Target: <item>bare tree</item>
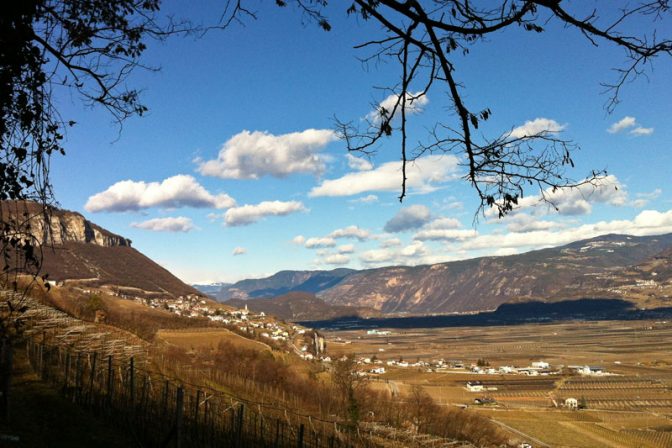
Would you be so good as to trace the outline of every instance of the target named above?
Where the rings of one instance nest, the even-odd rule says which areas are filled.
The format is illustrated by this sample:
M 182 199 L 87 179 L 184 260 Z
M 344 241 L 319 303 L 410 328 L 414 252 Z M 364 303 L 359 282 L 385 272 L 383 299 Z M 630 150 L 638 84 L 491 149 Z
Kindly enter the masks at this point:
M 618 103 L 620 90 L 628 82 L 639 76 L 657 55 L 672 55 L 670 12 L 668 0 L 655 0 L 608 2 L 585 14 L 573 11 L 581 8 L 583 2 L 566 0 L 501 0 L 497 2 L 482 0 L 353 0 L 346 3 L 347 13 L 354 18 L 375 23 L 382 27 L 381 35 L 356 47 L 367 52 L 364 61 L 392 61 L 399 67 L 399 82 L 385 88 L 396 100 L 391 107 L 379 107 L 378 114 L 365 120 L 337 121 L 337 127 L 349 150 L 369 154 L 375 152 L 384 139 L 396 133 L 400 134 L 402 168 L 399 200 L 403 200 L 407 192 L 407 165 L 423 155 L 430 153 L 451 153 L 459 156 L 466 171 L 465 177 L 480 199 L 479 212 L 491 207 L 502 217 L 510 211 L 530 187 L 538 189 L 544 199 L 550 200 L 545 192 L 598 182 L 604 171 L 592 171 L 582 180 L 573 180 L 565 169 L 573 167 L 572 154 L 578 146 L 550 129 L 530 134 L 513 134 L 509 128 L 492 137 L 482 136 L 478 126 L 492 116 L 489 106 L 471 106 L 464 100 L 465 80 L 459 78 L 458 56 L 468 55 L 471 49 L 488 38 L 497 39 L 497 34 L 509 29 L 520 29 L 532 33 L 542 33 L 552 21 L 565 26 L 567 33 L 576 32 L 584 36 L 588 45 L 608 44 L 624 50 L 625 64 L 616 70 L 617 77 L 604 85 L 608 94 L 607 109 L 610 113 Z M 408 125 L 409 114 L 431 90 L 439 88 L 447 92 L 443 99 L 455 115 L 448 121 L 438 119 L 424 142 L 411 147 Z M 275 0 L 279 6 L 294 5 L 306 19 L 315 22 L 327 32 L 332 28 L 327 15 L 328 0 Z M 642 29 L 642 20 L 651 23 L 650 27 Z M 229 1 L 241 8 L 243 0 Z

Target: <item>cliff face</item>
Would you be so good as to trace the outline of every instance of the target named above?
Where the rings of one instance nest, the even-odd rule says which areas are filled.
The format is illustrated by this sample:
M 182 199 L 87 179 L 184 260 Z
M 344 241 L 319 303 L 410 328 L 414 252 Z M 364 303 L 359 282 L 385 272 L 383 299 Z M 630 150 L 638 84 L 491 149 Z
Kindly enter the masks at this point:
M 87 220 L 80 214 L 75 212 L 53 208 L 50 210 L 51 215 L 48 226 L 39 205 L 31 202 L 4 202 L 3 207 L 3 216 L 9 214 L 23 222 L 28 221 L 30 228 L 30 233 L 38 240 L 45 244 L 62 245 L 66 243 L 87 243 L 105 247 L 130 247 L 132 241 L 121 236 L 108 231 Z

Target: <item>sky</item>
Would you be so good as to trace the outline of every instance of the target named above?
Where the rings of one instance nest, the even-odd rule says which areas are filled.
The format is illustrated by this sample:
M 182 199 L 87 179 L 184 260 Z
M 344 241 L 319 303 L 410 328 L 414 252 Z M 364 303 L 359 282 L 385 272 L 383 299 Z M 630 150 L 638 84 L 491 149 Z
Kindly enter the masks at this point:
M 343 5 L 333 5 L 328 12 L 333 30 L 324 32 L 292 8 L 278 9 L 273 2 L 254 3 L 258 18 L 198 38 L 176 38 L 150 43 L 142 61 L 160 71 L 135 70 L 127 83 L 140 89 L 149 114 L 128 119 L 120 129 L 103 109 L 83 107 L 78 96 L 61 92 L 54 97 L 63 117 L 78 122 L 66 135 L 66 156 L 53 156 L 51 174 L 59 205 L 133 241 L 133 246 L 188 283 L 228 282 L 269 275 L 280 270 L 354 268 L 434 263 L 490 255 L 508 255 L 610 233 L 645 235 L 672 232 L 672 88 L 672 58 L 656 60 L 653 70 L 623 88 L 618 106 L 611 114 L 604 108 L 608 98 L 601 83 L 612 81 L 624 58 L 623 52 L 602 42 L 595 48 L 577 32 L 551 23 L 541 35 L 516 29 L 493 35 L 465 56 L 455 55 L 456 77 L 462 81 L 464 100 L 473 111 L 489 107 L 494 115 L 480 130 L 490 136 L 519 135 L 543 129 L 579 144 L 569 176 L 579 181 L 595 169 L 609 172 L 598 187 L 563 191 L 553 195 L 558 211 L 540 202 L 539 190 L 530 189 L 515 211 L 502 220 L 490 212 L 477 216 L 478 197 L 464 179 L 463 157 L 458 153 L 425 155 L 409 168 L 408 197 L 398 202 L 401 185 L 399 138 L 394 134 L 380 143 L 374 155 L 348 154 L 345 143 L 335 136 L 335 118 L 360 124 L 393 96 L 379 87 L 395 84 L 400 68 L 391 62 L 363 64 L 360 59 L 370 54 L 352 47 L 382 34 L 374 25 L 346 17 Z M 456 124 L 445 89 L 438 84 L 409 114 L 409 142 L 427 141 L 428 131 L 437 121 Z M 221 1 L 185 2 L 168 1 L 163 12 L 210 24 L 222 13 Z

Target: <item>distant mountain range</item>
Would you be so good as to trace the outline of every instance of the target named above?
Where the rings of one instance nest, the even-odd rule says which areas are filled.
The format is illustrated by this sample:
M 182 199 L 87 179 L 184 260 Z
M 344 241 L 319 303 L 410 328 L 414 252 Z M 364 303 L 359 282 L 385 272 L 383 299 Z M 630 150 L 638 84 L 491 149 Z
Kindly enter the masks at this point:
M 170 296 L 175 297 L 188 294 L 204 294 L 187 284 L 132 247 L 130 240 L 110 232 L 87 220 L 80 213 L 52 208 L 50 222 L 46 223 L 38 204 L 30 202 L 2 202 L 2 210 L 4 215 L 30 216 L 31 233 L 43 244 L 42 274 L 48 274 L 49 280 L 70 282 L 116 290 L 139 296 Z
M 550 302 L 580 298 L 621 298 L 635 302 L 640 307 L 668 306 L 672 305 L 672 234 L 641 237 L 611 234 L 569 244 L 561 247 L 538 250 L 516 255 L 500 257 L 485 257 L 460 261 L 413 267 L 396 266 L 357 271 L 346 269 L 327 271 L 282 271 L 268 278 L 242 281 L 224 287 L 214 296 L 222 300 L 234 299 L 268 298 L 294 291 L 313 292 L 328 305 L 358 307 L 376 310 L 384 314 L 405 314 L 457 313 L 493 310 L 505 303 L 534 301 Z
M 314 294 L 306 292 L 291 292 L 274 298 L 255 298 L 246 300 L 238 299 L 230 299 L 224 304 L 237 308 L 243 308 L 247 305 L 249 310 L 257 313 L 262 312 L 284 320 L 297 321 L 316 319 L 320 320 L 354 316 L 361 317 L 379 317 L 381 313 L 368 308 L 362 307 L 331 305 L 318 298 Z

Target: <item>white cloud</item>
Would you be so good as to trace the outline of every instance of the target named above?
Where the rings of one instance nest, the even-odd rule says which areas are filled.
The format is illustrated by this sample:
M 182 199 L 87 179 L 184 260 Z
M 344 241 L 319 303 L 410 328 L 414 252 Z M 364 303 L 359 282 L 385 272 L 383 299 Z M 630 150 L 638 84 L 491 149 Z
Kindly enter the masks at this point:
M 461 222 L 454 218 L 440 217 L 433 220 L 424 226 L 424 229 L 453 229 L 461 227 Z
M 350 257 L 346 255 L 340 254 L 333 254 L 326 257 L 325 257 L 324 261 L 326 264 L 335 265 L 344 265 L 349 263 L 350 261 Z
M 426 230 L 420 230 L 414 237 L 415 240 L 426 241 L 460 241 L 476 237 L 479 233 L 473 229 L 428 229 Z
M 415 241 L 401 249 L 400 254 L 405 257 L 421 257 L 428 254 L 429 252 L 423 242 L 419 241 Z
M 346 156 L 348 163 L 349 168 L 358 171 L 367 171 L 372 169 L 373 165 L 370 161 L 363 158 L 357 157 L 349 153 Z
M 425 224 L 431 219 L 431 214 L 429 208 L 423 205 L 415 205 L 399 210 L 398 213 L 385 224 L 384 228 L 385 232 L 396 233 L 416 229 L 423 226 Z
M 237 256 L 242 255 L 247 253 L 247 249 L 243 247 L 237 247 L 232 251 L 232 255 L 234 256 Z
M 355 225 L 352 225 L 347 227 L 335 230 L 328 235 L 331 238 L 337 239 L 342 238 L 355 238 L 361 241 L 367 240 L 370 236 L 370 232 L 366 230 L 362 229 Z
M 309 196 L 313 197 L 328 196 L 351 196 L 370 191 L 401 191 L 401 162 L 389 162 L 379 166 L 373 170 L 349 173 L 339 178 L 324 181 L 310 191 Z M 460 159 L 452 155 L 433 155 L 418 159 L 414 162 L 409 162 L 407 166 L 407 189 L 417 193 L 427 193 L 435 190 L 437 184 L 456 179 Z
M 306 238 L 302 235 L 297 235 L 292 239 L 292 243 L 299 245 L 303 245 L 305 242 Z
M 398 238 L 390 238 L 381 242 L 380 246 L 382 247 L 380 248 L 386 248 L 400 246 L 402 241 Z
M 169 217 L 152 219 L 141 222 L 136 222 L 130 223 L 131 227 L 147 230 L 158 232 L 188 232 L 196 228 L 195 227 L 191 219 L 186 217 L 181 216 L 179 217 Z
M 338 247 L 338 252 L 342 254 L 354 253 L 354 245 L 350 244 L 347 245 L 342 245 Z
M 629 134 L 636 136 L 647 136 L 653 134 L 654 130 L 654 128 L 645 128 L 640 126 L 636 128 L 629 131 Z
M 368 195 L 360 198 L 349 200 L 349 202 L 354 203 L 370 203 L 377 202 L 378 200 L 378 196 L 371 194 Z
M 638 208 L 642 208 L 646 206 L 649 202 L 658 198 L 662 192 L 661 188 L 657 188 L 651 192 L 645 193 L 637 193 L 636 195 L 637 199 L 633 200 L 631 204 L 634 207 Z
M 560 224 L 556 222 L 538 219 L 539 218 L 523 213 L 519 213 L 510 217 L 504 218 L 507 223 L 507 229 L 511 232 L 525 232 L 541 230 L 546 230 L 561 226 Z
M 227 194 L 212 195 L 190 175 L 177 175 L 158 182 L 150 182 L 126 180 L 115 183 L 106 190 L 89 197 L 85 207 L 88 212 L 96 212 L 107 211 L 112 212 L 135 211 L 152 207 L 175 208 L 185 207 L 204 208 L 217 208 L 222 209 L 231 207 L 235 205 L 235 201 Z
M 374 249 L 363 252 L 359 257 L 361 261 L 367 264 L 375 264 L 389 262 L 395 258 L 395 253 L 387 249 Z
M 612 125 L 607 129 L 607 132 L 612 134 L 617 133 L 623 130 L 636 125 L 636 118 L 629 116 L 627 116 Z
M 283 177 L 295 173 L 307 173 L 318 175 L 325 170 L 325 159 L 319 153 L 324 147 L 337 138 L 334 131 L 325 129 L 309 129 L 304 131 L 278 135 L 274 135 L 267 132 L 256 131 L 252 132 L 245 130 L 234 136 L 225 143 L 220 150 L 217 159 L 205 161 L 198 161 L 198 171 L 204 175 L 223 178 L 244 179 L 255 179 L 267 175 L 278 177 Z
M 300 201 L 265 201 L 255 205 L 245 205 L 232 208 L 226 211 L 224 217 L 226 225 L 231 226 L 238 226 L 249 225 L 267 216 L 285 216 L 294 213 L 308 211 Z
M 368 113 L 366 119 L 373 123 L 379 123 L 381 120 L 381 109 L 385 109 L 388 116 L 393 110 L 400 96 L 397 94 L 392 94 L 379 103 L 375 110 Z M 426 94 L 421 96 L 421 92 L 408 92 L 406 95 L 406 114 L 416 114 L 422 112 L 423 108 L 428 104 L 429 100 Z M 395 114 L 395 119 L 401 110 L 401 103 L 400 103 Z
M 615 175 L 609 175 L 590 183 L 586 183 L 575 188 L 562 188 L 554 191 L 550 188 L 544 191 L 545 198 L 558 208 L 557 213 L 568 216 L 585 215 L 592 212 L 592 203 L 602 203 L 617 206 L 628 205 L 628 192 Z M 542 195 L 533 195 L 519 199 L 517 206 L 512 214 L 528 209 L 534 208 L 534 215 L 540 215 L 547 214 L 552 208 L 542 200 Z M 485 211 L 486 217 L 495 218 L 499 215 L 496 209 L 491 208 Z
M 554 120 L 546 118 L 537 118 L 531 121 L 527 121 L 521 126 L 514 128 L 507 136 L 511 138 L 520 138 L 541 135 L 551 134 L 560 132 L 566 128 L 566 125 L 561 125 Z
M 313 237 L 306 240 L 305 243 L 305 247 L 309 249 L 319 248 L 334 247 L 336 243 L 334 239 L 330 237 L 326 237 L 322 238 Z
M 555 231 L 543 230 L 521 233 L 494 234 L 482 235 L 467 241 L 460 247 L 465 250 L 478 250 L 485 249 L 494 250 L 506 248 L 524 248 L 531 249 L 561 245 L 580 240 L 594 237 L 609 233 L 628 234 L 639 236 L 653 235 L 672 232 L 672 209 L 665 212 L 660 212 L 653 210 L 646 210 L 641 212 L 632 220 L 625 220 L 603 221 Z

